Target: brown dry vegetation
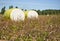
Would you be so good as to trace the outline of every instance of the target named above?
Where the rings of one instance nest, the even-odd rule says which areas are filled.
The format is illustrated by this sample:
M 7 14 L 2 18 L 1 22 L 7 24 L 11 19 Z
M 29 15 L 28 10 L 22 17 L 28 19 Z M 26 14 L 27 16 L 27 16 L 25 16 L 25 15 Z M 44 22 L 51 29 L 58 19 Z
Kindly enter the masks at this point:
M 5 19 L 1 14 L 0 17 L 0 41 L 5 41 L 3 40 L 8 41 L 60 41 L 60 15 L 52 15 L 48 16 L 44 15 L 39 15 L 39 18 L 37 19 L 32 19 L 34 20 L 28 19 L 24 20 L 26 21 L 15 22 L 10 20 L 11 19 Z

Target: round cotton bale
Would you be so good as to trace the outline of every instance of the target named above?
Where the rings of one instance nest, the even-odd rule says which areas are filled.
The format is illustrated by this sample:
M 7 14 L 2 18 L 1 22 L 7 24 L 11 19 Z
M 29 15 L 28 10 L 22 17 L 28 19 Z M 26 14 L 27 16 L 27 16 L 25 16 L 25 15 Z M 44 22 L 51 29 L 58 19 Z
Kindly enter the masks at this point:
M 24 12 L 20 9 L 10 9 L 6 11 L 4 15 L 5 17 L 9 18 L 14 21 L 21 21 L 22 19 L 22 22 L 25 18 L 25 16 Z
M 26 18 L 28 17 L 28 12 L 30 11 L 24 11 L 25 15 L 25 19 Z
M 28 11 L 25 11 L 25 17 L 32 19 L 34 18 L 38 18 L 38 13 L 36 11 L 32 10 Z
M 6 18 L 10 19 L 10 15 L 13 9 L 9 9 L 5 11 L 4 16 Z

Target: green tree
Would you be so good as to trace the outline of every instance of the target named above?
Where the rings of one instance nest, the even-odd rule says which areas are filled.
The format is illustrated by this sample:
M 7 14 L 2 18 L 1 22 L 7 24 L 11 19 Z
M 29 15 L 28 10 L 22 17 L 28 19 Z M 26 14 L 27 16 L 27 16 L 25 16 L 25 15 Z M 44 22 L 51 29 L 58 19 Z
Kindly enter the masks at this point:
M 5 5 L 1 10 L 1 14 L 4 14 L 5 10 Z
M 13 8 L 12 4 L 10 7 L 9 5 L 9 9 Z
M 17 6 L 14 8 L 19 8 Z
M 27 9 L 24 10 L 27 11 Z
M 22 10 L 24 10 L 23 8 Z
M 37 12 L 40 16 L 42 14 L 40 10 L 37 10 Z

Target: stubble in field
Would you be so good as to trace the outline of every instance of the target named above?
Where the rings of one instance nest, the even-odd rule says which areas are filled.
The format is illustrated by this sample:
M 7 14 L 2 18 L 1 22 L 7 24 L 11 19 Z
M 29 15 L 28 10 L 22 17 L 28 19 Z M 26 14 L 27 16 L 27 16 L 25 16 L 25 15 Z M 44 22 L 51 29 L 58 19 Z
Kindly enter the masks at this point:
M 48 16 L 44 15 L 39 15 L 39 18 L 37 19 L 32 19 L 34 20 L 28 19 L 23 20 L 25 21 L 16 22 L 9 20 L 11 19 L 5 19 L 1 14 L 0 17 L 0 40 L 14 41 L 60 41 L 60 15 L 52 15 Z

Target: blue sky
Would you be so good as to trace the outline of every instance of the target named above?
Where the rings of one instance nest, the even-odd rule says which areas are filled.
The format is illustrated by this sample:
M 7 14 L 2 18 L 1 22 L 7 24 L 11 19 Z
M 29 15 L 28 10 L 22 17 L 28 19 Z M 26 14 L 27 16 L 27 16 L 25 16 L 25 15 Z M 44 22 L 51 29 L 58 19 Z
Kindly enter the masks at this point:
M 60 9 L 60 0 L 0 0 L 0 11 L 2 7 L 6 6 L 6 9 L 8 9 L 10 5 L 13 5 L 15 8 L 17 6 L 22 9 L 37 9 L 38 11 L 38 9 L 42 10 L 49 9 Z

